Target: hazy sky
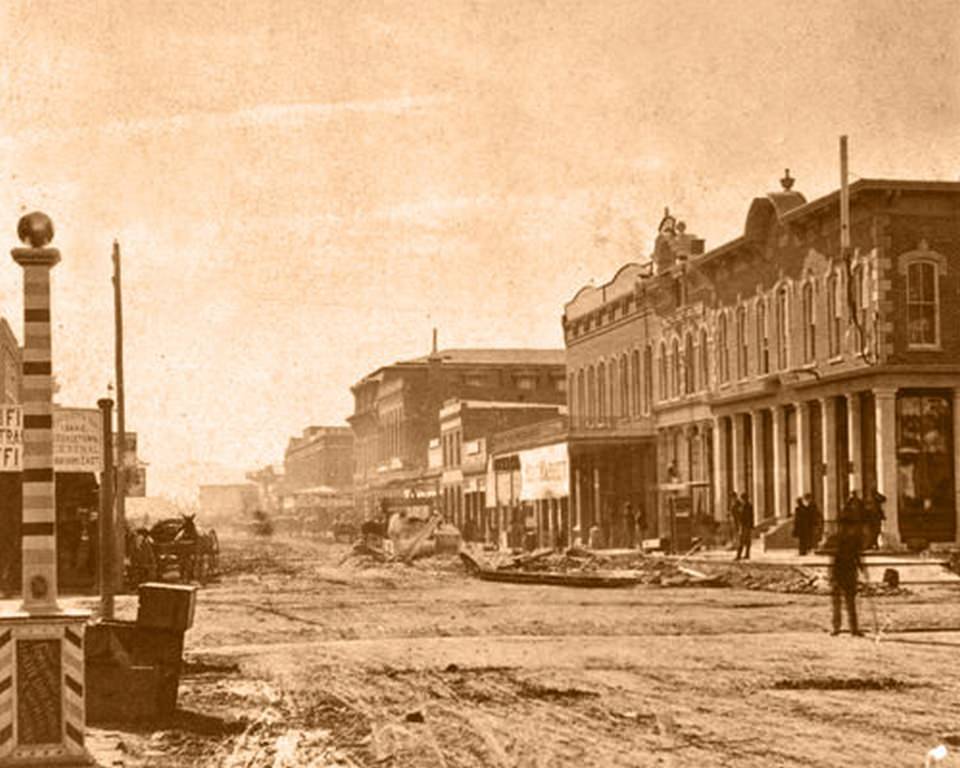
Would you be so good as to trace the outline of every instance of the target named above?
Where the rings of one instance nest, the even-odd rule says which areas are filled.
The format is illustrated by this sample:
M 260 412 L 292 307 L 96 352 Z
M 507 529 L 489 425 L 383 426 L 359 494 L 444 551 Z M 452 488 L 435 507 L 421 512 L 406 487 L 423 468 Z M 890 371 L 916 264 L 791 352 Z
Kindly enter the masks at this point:
M 200 462 L 242 468 L 280 459 L 288 436 L 310 424 L 341 423 L 352 409 L 349 385 L 380 364 L 429 351 L 431 327 L 439 327 L 442 346 L 561 346 L 561 307 L 587 280 L 606 281 L 623 261 L 645 257 L 665 204 L 712 247 L 739 235 L 751 198 L 774 188 L 786 166 L 809 199 L 837 186 L 837 136 L 850 135 L 851 170 L 862 177 L 960 178 L 960 4 L 953 0 L 650 2 L 357 2 L 231 0 L 5 1 L 0 16 L 4 55 L 0 63 L 1 230 L 14 247 L 16 220 L 23 210 L 41 208 L 54 217 L 64 261 L 54 271 L 54 364 L 65 404 L 92 405 L 112 378 L 111 241 L 117 236 L 124 251 L 128 427 L 139 431 L 152 492 L 183 490 L 195 477 L 182 465 Z M 21 337 L 19 268 L 0 258 L 0 309 Z

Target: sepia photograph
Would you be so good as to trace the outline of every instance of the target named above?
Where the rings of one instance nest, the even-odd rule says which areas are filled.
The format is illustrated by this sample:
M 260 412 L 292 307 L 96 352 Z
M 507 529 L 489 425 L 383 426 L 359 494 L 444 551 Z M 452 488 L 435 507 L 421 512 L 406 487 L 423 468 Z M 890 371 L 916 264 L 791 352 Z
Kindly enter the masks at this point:
M 94 766 L 98 768 L 837 768 L 960 768 L 960 3 L 952 0 L 52 0 L 0 2 L 0 228 L 9 258 L 0 259 L 0 766 Z

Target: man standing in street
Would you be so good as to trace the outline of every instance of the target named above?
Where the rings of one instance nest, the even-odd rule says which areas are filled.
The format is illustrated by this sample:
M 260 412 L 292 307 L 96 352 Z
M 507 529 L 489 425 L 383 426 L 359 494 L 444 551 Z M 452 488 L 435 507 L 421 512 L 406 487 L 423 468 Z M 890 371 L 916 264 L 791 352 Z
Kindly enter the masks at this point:
M 832 608 L 832 635 L 838 635 L 841 629 L 842 611 L 842 602 L 846 603 L 850 633 L 855 636 L 863 636 L 858 624 L 856 599 L 858 572 L 866 573 L 861 555 L 862 535 L 861 525 L 848 519 L 841 519 L 831 564 Z
M 754 513 L 752 504 L 746 492 L 743 492 L 740 497 L 739 504 L 739 540 L 737 552 L 735 560 L 740 560 L 742 553 L 744 559 L 750 559 L 750 553 L 752 536 L 752 532 L 754 525 Z

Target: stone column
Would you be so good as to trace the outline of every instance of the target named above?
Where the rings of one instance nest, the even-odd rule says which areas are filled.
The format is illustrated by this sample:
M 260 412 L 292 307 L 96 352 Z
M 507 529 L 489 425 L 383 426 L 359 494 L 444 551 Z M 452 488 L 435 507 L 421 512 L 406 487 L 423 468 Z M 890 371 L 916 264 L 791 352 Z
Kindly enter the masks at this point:
M 827 470 L 824 477 L 823 507 L 824 535 L 828 536 L 836 532 L 836 522 L 839 510 L 839 506 L 842 501 L 838 499 L 837 487 L 836 444 L 837 433 L 836 426 L 836 407 L 834 398 L 829 397 L 820 399 L 822 418 L 822 456 Z
M 726 477 L 727 457 L 725 451 L 725 427 L 723 418 L 713 417 L 713 440 L 714 450 L 713 483 L 715 498 L 714 518 L 719 521 L 725 520 L 729 494 L 726 484 Z
M 575 530 L 570 532 L 570 541 L 577 546 L 582 546 L 583 542 L 582 517 L 582 491 L 581 470 L 577 468 L 574 472 L 574 500 L 575 508 L 574 512 L 575 518 Z
M 740 414 L 735 414 L 731 416 L 732 430 L 732 443 L 731 459 L 733 463 L 733 477 L 734 491 L 739 494 L 746 490 L 745 464 L 743 455 L 744 437 L 744 429 L 743 416 Z
M 850 490 L 857 490 L 861 498 L 864 498 L 861 435 L 861 401 L 859 393 L 855 392 L 847 395 L 848 453 L 850 464 Z
M 795 403 L 797 448 L 797 462 L 796 473 L 798 490 L 800 495 L 812 492 L 810 458 L 811 451 L 810 438 L 810 416 L 809 405 L 805 402 Z
M 896 450 L 896 389 L 875 389 L 874 394 L 876 413 L 876 434 L 877 490 L 887 498 L 884 505 L 885 519 L 882 526 L 883 545 L 895 547 L 900 546 L 900 535 L 898 511 L 898 468 Z
M 752 411 L 752 446 L 753 468 L 753 488 L 751 494 L 757 523 L 769 516 L 770 511 L 765 508 L 765 500 L 764 467 L 766 458 L 764 454 L 763 437 L 763 410 Z
M 786 440 L 786 414 L 784 408 L 778 405 L 772 409 L 772 428 L 774 480 L 774 513 L 777 519 L 787 518 L 791 508 L 790 504 L 788 482 Z
M 601 488 L 600 467 L 594 467 L 593 472 L 593 488 L 594 510 L 594 516 L 593 525 L 597 526 L 600 533 L 601 539 L 605 533 L 604 528 L 606 524 L 601 507 Z M 589 543 L 589 530 L 586 534 Z
M 960 388 L 954 389 L 953 404 L 953 443 L 954 467 L 955 505 L 956 522 L 955 535 L 956 542 L 960 545 Z

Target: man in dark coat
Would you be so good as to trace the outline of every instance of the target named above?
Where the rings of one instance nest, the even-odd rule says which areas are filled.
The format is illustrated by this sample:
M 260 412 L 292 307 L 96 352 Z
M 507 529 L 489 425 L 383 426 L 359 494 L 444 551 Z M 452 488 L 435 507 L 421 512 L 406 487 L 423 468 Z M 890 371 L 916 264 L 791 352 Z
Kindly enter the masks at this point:
M 806 555 L 812 546 L 813 522 L 812 517 L 812 511 L 807 505 L 802 497 L 798 497 L 796 503 L 794 513 L 793 536 L 798 539 L 798 555 Z
M 750 559 L 750 552 L 752 537 L 752 532 L 754 525 L 754 513 L 752 504 L 746 492 L 743 492 L 740 497 L 739 512 L 739 538 L 738 547 L 735 560 L 740 560 L 742 553 L 744 559 Z
M 865 506 L 865 522 L 866 534 L 865 549 L 872 549 L 878 546 L 878 541 L 882 527 L 882 523 L 885 518 L 883 507 L 886 497 L 873 488 L 867 498 Z
M 739 542 L 740 534 L 740 501 L 736 491 L 731 491 L 729 499 L 728 512 L 731 527 L 732 541 Z
M 803 495 L 803 500 L 808 512 L 810 523 L 810 534 L 811 548 L 814 548 L 820 540 L 823 530 L 823 521 L 818 507 L 813 497 L 812 493 L 808 492 Z
M 860 525 L 843 518 L 839 524 L 839 528 L 831 563 L 832 607 L 832 635 L 839 635 L 841 627 L 842 609 L 841 603 L 846 602 L 849 627 L 852 636 L 863 636 L 859 628 L 857 616 L 856 597 L 858 572 L 866 573 L 861 554 L 862 536 L 862 529 Z

